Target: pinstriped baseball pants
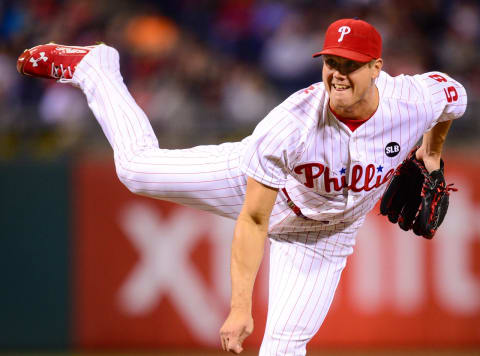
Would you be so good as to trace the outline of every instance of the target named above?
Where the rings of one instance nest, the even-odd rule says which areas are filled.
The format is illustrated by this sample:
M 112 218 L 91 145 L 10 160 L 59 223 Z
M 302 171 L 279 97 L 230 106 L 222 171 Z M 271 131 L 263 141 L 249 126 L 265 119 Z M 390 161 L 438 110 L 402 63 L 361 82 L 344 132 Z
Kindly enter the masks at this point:
M 235 219 L 241 210 L 246 186 L 246 177 L 239 168 L 243 150 L 249 138 L 239 142 L 177 150 L 161 150 L 147 117 L 128 92 L 120 74 L 118 52 L 102 44 L 86 56 L 77 67 L 74 77 L 74 84 L 80 87 L 85 94 L 89 105 L 114 151 L 115 164 L 118 177 L 132 192 L 159 199 L 171 201 Z M 352 253 L 355 235 L 362 222 L 329 226 L 325 226 L 313 220 L 306 220 L 296 216 L 286 203 L 285 197 L 279 194 L 270 219 L 269 237 L 270 241 L 269 305 L 266 329 L 259 355 L 305 355 L 307 343 L 319 329 L 329 309 L 348 255 Z

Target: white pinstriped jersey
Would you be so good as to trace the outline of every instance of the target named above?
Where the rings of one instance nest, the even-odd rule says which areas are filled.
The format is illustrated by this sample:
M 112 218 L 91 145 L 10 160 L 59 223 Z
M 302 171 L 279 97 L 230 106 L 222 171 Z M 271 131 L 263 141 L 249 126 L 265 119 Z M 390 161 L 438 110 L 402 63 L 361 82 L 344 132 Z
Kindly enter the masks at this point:
M 382 72 L 376 83 L 380 93 L 380 104 L 375 114 L 353 132 L 329 112 L 327 95 L 322 82 L 296 93 L 275 109 L 260 123 L 252 135 L 239 142 L 177 150 L 160 149 L 152 128 L 146 115 L 136 103 L 123 82 L 120 72 L 118 51 L 100 44 L 84 57 L 75 70 L 74 81 L 85 93 L 89 105 L 114 150 L 115 163 L 118 177 L 132 192 L 189 206 L 232 218 L 238 218 L 245 196 L 246 174 L 267 185 L 280 188 L 285 187 L 290 197 L 310 220 L 298 217 L 286 203 L 284 192 L 278 195 L 270 219 L 269 234 L 270 240 L 269 304 L 265 334 L 259 355 L 305 355 L 307 343 L 319 329 L 329 309 L 343 269 L 355 243 L 355 236 L 364 216 L 380 196 L 393 169 L 400 163 L 422 134 L 437 122 L 458 117 L 465 111 L 466 95 L 462 86 L 441 73 L 429 73 L 415 77 L 401 76 L 393 78 Z
M 365 216 L 378 201 L 395 169 L 424 134 L 438 122 L 454 119 L 462 116 L 466 108 L 467 96 L 464 87 L 443 73 L 433 72 L 412 76 L 403 75 L 392 77 L 382 71 L 376 81 L 380 97 L 378 108 L 372 117 L 352 132 L 349 128 L 332 114 L 329 108 L 329 98 L 323 83 L 317 83 L 292 95 L 273 110 L 259 123 L 251 137 L 245 153 L 241 168 L 247 175 L 268 186 L 286 189 L 290 198 L 307 218 L 333 223 L 357 220 Z

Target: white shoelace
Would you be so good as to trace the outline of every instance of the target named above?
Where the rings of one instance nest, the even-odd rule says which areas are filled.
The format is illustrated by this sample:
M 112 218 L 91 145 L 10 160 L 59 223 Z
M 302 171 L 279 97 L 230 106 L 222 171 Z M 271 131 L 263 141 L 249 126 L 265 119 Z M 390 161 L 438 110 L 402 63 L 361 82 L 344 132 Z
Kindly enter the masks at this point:
M 72 80 L 70 79 L 65 78 L 65 76 L 68 72 L 70 78 L 74 77 L 70 66 L 68 66 L 64 68 L 62 63 L 61 65 L 57 67 L 52 61 L 51 70 L 51 76 L 56 79 L 60 82 L 68 81 Z

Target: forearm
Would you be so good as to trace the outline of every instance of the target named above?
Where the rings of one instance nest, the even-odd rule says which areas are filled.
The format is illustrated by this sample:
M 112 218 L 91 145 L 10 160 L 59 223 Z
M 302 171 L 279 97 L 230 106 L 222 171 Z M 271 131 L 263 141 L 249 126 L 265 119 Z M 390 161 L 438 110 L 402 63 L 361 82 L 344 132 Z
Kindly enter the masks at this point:
M 444 143 L 446 139 L 449 129 L 453 121 L 445 121 L 437 124 L 429 131 L 423 135 L 422 143 L 420 147 L 416 153 L 416 158 L 423 161 L 428 171 L 431 172 L 439 168 L 440 166 L 440 160 Z
M 247 214 L 240 214 L 236 224 L 232 246 L 231 263 L 232 294 L 231 301 L 231 309 L 239 309 L 251 312 L 253 288 L 255 280 L 261 261 L 263 257 L 265 241 L 267 234 L 268 224 L 257 222 Z
M 442 149 L 448 133 L 450 127 L 453 121 L 444 121 L 446 122 L 441 122 L 436 125 L 429 131 L 423 135 L 423 138 L 421 148 L 425 156 L 438 157 L 438 159 L 441 155 Z
M 253 331 L 254 323 L 251 315 L 252 307 L 252 296 L 255 279 L 263 256 L 265 241 L 267 235 L 270 216 L 278 193 L 278 189 L 270 187 L 256 181 L 248 176 L 245 200 L 236 224 L 232 246 L 231 262 L 232 295 L 230 312 L 220 331 L 223 350 L 230 351 L 238 354 L 243 350 L 242 345 L 243 341 Z

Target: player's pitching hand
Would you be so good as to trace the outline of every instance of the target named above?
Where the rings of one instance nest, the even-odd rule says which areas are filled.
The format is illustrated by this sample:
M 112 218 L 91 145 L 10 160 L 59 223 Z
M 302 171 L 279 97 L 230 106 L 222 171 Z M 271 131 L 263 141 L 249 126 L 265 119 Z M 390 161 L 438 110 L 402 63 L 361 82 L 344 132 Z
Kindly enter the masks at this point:
M 223 351 L 229 351 L 235 354 L 239 354 L 243 351 L 242 342 L 253 332 L 254 324 L 251 312 L 247 311 L 231 310 L 226 320 L 220 330 L 221 343 Z

